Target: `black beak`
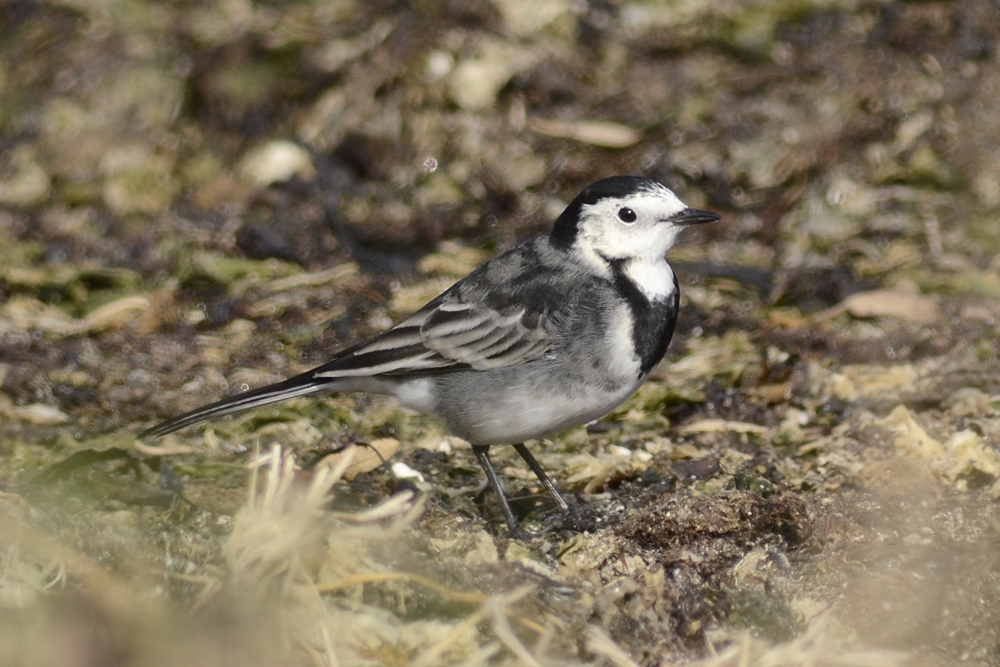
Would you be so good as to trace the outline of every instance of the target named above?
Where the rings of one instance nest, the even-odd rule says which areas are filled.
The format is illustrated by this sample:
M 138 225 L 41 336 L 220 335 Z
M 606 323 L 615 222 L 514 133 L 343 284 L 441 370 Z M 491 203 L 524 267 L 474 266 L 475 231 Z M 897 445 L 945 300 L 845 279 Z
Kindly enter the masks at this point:
M 706 223 L 721 220 L 721 216 L 715 213 L 699 209 L 687 208 L 670 217 L 667 221 L 679 225 L 689 225 Z

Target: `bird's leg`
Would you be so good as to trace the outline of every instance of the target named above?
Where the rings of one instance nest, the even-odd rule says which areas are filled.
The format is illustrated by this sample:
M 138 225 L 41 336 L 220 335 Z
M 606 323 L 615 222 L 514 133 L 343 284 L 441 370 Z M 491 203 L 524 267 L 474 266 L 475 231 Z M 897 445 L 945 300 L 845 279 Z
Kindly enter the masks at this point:
M 562 512 L 567 512 L 570 508 L 568 503 L 534 457 L 523 443 L 512 445 L 518 453 L 527 463 L 543 486 L 551 495 Z
M 479 463 L 483 469 L 499 503 L 501 511 L 506 521 L 511 535 L 520 539 L 527 537 L 526 533 L 519 523 L 509 503 L 493 464 L 488 454 L 489 447 L 473 445 L 472 449 Z

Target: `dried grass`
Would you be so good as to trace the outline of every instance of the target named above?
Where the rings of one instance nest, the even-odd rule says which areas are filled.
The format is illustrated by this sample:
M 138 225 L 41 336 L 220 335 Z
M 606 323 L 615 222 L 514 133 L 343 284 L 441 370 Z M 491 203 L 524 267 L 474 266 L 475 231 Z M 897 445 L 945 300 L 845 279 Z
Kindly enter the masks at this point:
M 500 594 L 456 590 L 432 578 L 383 566 L 373 554 L 379 545 L 402 539 L 422 512 L 422 503 L 406 491 L 369 510 L 356 513 L 330 512 L 328 495 L 351 463 L 353 451 L 331 468 L 321 468 L 306 480 L 289 453 L 276 446 L 252 461 L 248 496 L 222 549 L 224 566 L 203 574 L 162 573 L 201 588 L 188 609 L 178 610 L 147 575 L 128 578 L 91 561 L 31 527 L 24 511 L 0 511 L 0 537 L 4 558 L 0 579 L 0 598 L 9 615 L 1 627 L 0 665 L 93 664 L 191 665 L 208 664 L 298 664 L 325 667 L 356 665 L 431 667 L 437 665 L 510 665 L 593 664 L 633 667 L 637 664 L 600 626 L 589 625 L 577 644 L 571 636 L 561 636 L 523 612 L 536 589 L 524 585 Z M 746 636 L 697 664 L 701 667 L 771 667 L 791 665 L 888 667 L 904 663 L 907 656 L 897 652 L 841 649 L 820 616 L 798 639 L 773 647 Z M 414 618 L 365 601 L 365 587 L 397 585 L 401 597 L 412 587 L 470 609 L 464 616 Z M 580 655 L 573 645 L 586 647 Z

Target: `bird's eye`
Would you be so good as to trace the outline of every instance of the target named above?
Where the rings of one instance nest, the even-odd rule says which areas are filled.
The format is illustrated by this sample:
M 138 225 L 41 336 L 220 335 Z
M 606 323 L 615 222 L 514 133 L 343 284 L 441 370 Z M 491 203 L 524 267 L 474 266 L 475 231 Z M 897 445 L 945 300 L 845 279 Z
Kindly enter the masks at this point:
M 618 210 L 618 216 L 620 220 L 627 223 L 631 223 L 636 221 L 637 217 L 636 213 L 632 209 L 627 207 L 624 207 Z

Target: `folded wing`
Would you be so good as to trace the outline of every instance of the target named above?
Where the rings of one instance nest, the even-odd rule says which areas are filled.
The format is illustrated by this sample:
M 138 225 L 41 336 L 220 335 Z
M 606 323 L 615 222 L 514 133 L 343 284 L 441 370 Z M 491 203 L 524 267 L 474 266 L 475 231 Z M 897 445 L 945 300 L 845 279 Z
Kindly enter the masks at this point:
M 367 342 L 343 352 L 327 364 L 279 383 L 231 396 L 160 424 L 141 433 L 140 438 L 163 435 L 182 428 L 222 416 L 312 393 L 337 388 L 339 379 L 378 376 L 402 376 L 458 368 L 485 370 L 523 363 L 543 353 L 548 345 L 544 315 L 529 316 L 523 308 L 505 314 L 483 305 L 439 298 L 393 328 Z
M 315 378 L 336 378 L 366 375 L 401 375 L 460 367 L 476 370 L 486 370 L 523 363 L 541 354 L 548 345 L 544 316 L 529 316 L 523 308 L 507 313 L 501 313 L 484 305 L 450 301 L 436 301 L 393 328 L 370 341 L 349 350 L 315 371 Z

